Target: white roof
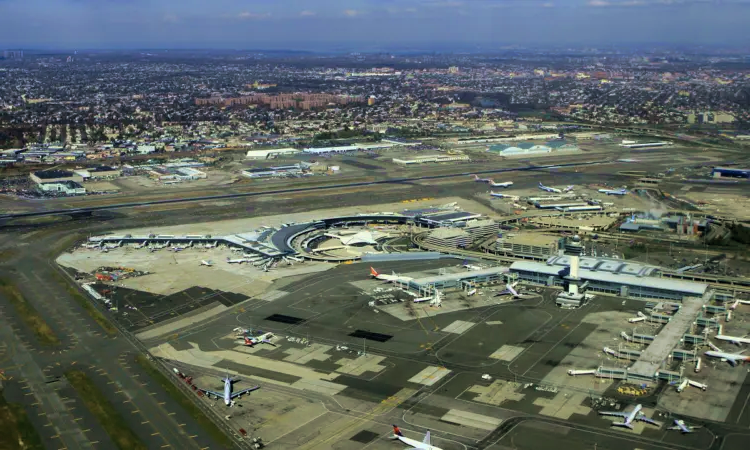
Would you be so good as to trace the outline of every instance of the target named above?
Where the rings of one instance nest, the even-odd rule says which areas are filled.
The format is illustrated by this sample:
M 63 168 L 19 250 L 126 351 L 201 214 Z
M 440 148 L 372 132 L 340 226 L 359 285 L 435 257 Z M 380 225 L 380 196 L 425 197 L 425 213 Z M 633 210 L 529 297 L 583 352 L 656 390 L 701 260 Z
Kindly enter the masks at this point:
M 372 232 L 366 231 L 362 231 L 350 236 L 342 236 L 340 239 L 343 245 L 369 244 L 373 245 L 377 244 L 375 237 Z
M 630 286 L 635 286 L 673 291 L 693 295 L 702 296 L 708 288 L 707 284 L 688 281 L 676 280 L 645 276 L 636 276 L 621 272 L 615 273 L 600 271 L 586 270 L 581 264 L 581 269 L 578 274 L 582 279 L 587 280 L 608 282 Z M 561 266 L 529 261 L 516 261 L 510 267 L 511 270 L 521 270 L 541 273 L 547 275 L 557 275 L 564 269 Z

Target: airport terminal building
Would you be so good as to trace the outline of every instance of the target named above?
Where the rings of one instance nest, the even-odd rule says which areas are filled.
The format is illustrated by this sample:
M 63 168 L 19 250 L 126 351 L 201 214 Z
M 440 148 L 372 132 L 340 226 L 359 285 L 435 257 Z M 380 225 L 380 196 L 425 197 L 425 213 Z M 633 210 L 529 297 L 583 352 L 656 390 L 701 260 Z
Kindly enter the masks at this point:
M 680 302 L 687 297 L 703 297 L 709 289 L 707 284 L 688 281 L 666 279 L 658 276 L 660 272 L 658 268 L 616 260 L 582 257 L 580 261 L 579 275 L 587 291 L 606 293 L 624 297 L 651 299 L 660 299 Z M 517 275 L 518 279 L 526 282 L 550 286 L 563 286 L 567 283 L 565 277 L 569 274 L 570 258 L 565 256 L 555 256 L 545 262 L 523 261 L 514 262 L 510 267 L 510 272 Z

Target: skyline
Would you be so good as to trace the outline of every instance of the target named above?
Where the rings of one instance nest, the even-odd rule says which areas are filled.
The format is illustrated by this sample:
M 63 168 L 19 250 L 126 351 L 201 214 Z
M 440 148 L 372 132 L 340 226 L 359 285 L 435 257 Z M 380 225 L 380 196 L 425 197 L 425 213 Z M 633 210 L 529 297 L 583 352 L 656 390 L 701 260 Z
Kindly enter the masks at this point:
M 458 48 L 524 45 L 529 46 L 603 46 L 659 44 L 672 45 L 750 45 L 750 35 L 744 32 L 744 24 L 750 20 L 750 0 L 552 0 L 351 0 L 344 2 L 332 0 L 282 0 L 272 4 L 257 0 L 219 0 L 209 3 L 197 0 L 126 0 L 122 2 L 87 0 L 0 0 L 0 45 L 9 48 L 112 49 L 151 48 L 198 49 L 203 48 L 228 49 L 259 48 L 271 50 L 284 49 L 325 51 L 335 49 L 373 49 L 400 46 L 423 49 L 439 47 Z

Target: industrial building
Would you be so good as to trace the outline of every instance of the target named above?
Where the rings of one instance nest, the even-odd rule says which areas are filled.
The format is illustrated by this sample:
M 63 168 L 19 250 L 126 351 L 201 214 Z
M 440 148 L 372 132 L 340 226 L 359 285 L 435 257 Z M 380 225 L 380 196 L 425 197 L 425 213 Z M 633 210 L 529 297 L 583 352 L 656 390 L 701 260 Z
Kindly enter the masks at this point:
M 38 187 L 44 192 L 51 192 L 62 193 L 66 195 L 82 195 L 86 194 L 86 189 L 78 182 L 68 180 L 66 181 L 59 181 L 38 183 Z
M 385 140 L 384 140 L 384 143 L 359 143 L 351 145 L 330 147 L 310 148 L 303 149 L 303 152 L 310 154 L 316 154 L 339 153 L 359 151 L 371 151 L 388 149 L 396 145 Z M 399 145 L 405 145 L 404 143 Z
M 392 158 L 392 162 L 396 164 L 405 165 L 432 163 L 455 162 L 466 162 L 470 161 L 469 156 L 465 155 L 431 155 L 419 156 L 409 159 Z
M 747 179 L 750 178 L 750 169 L 742 169 L 730 168 L 716 167 L 712 169 L 712 177 L 718 178 L 721 177 L 743 178 Z
M 299 163 L 291 165 L 269 167 L 267 168 L 254 168 L 243 170 L 242 175 L 249 178 L 259 178 L 301 176 L 310 168 L 310 165 L 306 163 Z
M 49 170 L 44 170 L 31 173 L 30 178 L 33 181 L 37 184 L 73 181 L 79 183 L 83 182 L 83 177 L 77 174 L 66 170 L 53 169 Z
M 486 151 L 496 153 L 501 156 L 510 156 L 548 153 L 560 151 L 575 151 L 579 149 L 575 144 L 562 140 L 552 140 L 543 144 L 539 144 L 531 142 L 523 142 L 515 145 L 503 144 L 498 144 L 490 145 Z
M 296 154 L 300 152 L 300 150 L 293 148 L 280 148 L 278 149 L 270 149 L 248 150 L 246 154 L 246 159 L 270 159 L 275 158 L 281 156 L 287 156 Z
M 89 169 L 85 169 L 75 170 L 74 173 L 81 176 L 84 182 L 85 181 L 92 179 L 117 178 L 121 176 L 121 170 L 118 168 L 106 166 L 100 166 Z

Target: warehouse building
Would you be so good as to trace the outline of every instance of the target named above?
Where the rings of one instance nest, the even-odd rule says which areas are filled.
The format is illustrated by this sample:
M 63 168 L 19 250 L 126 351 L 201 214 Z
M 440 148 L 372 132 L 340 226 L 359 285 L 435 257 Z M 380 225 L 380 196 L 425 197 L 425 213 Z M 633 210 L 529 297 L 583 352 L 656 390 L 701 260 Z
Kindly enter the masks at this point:
M 409 165 L 431 163 L 458 162 L 466 162 L 470 161 L 469 156 L 465 155 L 431 155 L 419 156 L 409 159 L 392 158 L 392 162 L 396 164 L 405 165 Z
M 247 159 L 270 159 L 275 158 L 281 156 L 288 156 L 296 154 L 300 152 L 300 150 L 293 148 L 281 148 L 277 149 L 267 149 L 251 150 L 247 151 L 246 156 Z
M 82 195 L 86 194 L 86 189 L 78 182 L 68 180 L 68 181 L 45 182 L 38 185 L 43 192 L 49 193 L 53 192 L 68 195 Z
M 94 168 L 89 169 L 85 169 L 75 170 L 74 173 L 81 176 L 84 181 L 95 179 L 116 178 L 120 177 L 121 173 L 121 169 L 108 166 L 99 166 Z
M 34 172 L 30 175 L 31 180 L 37 184 L 61 182 L 71 181 L 79 183 L 83 181 L 83 177 L 67 170 L 52 169 L 50 170 L 45 170 Z

